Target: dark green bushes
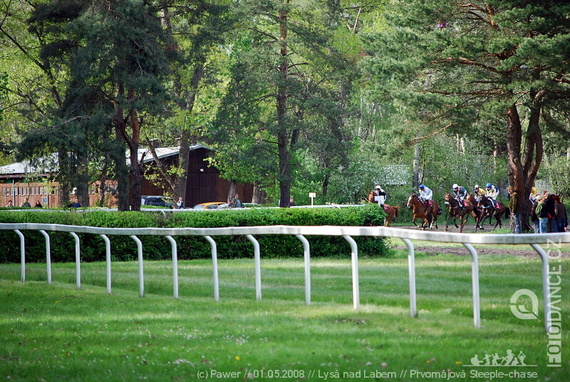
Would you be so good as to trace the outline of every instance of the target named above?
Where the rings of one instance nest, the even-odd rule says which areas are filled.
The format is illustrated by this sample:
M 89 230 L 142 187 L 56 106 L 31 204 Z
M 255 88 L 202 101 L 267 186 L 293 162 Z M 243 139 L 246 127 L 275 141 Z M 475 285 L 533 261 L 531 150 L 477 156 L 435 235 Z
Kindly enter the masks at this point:
M 374 226 L 383 224 L 384 214 L 376 205 L 371 204 L 360 207 L 332 208 L 258 209 L 211 211 L 192 211 L 172 213 L 165 216 L 160 212 L 121 212 L 89 211 L 85 212 L 51 211 L 34 212 L 28 211 L 0 211 L 0 223 L 26 222 L 122 228 L 161 227 L 175 228 L 190 227 L 207 228 L 220 227 L 283 225 L 309 225 Z M 296 237 L 289 235 L 261 235 L 256 237 L 260 244 L 262 257 L 303 257 L 303 246 Z M 311 245 L 311 256 L 350 256 L 350 245 L 341 237 L 312 236 L 307 238 Z M 253 257 L 252 243 L 244 236 L 215 237 L 219 258 Z M 176 236 L 179 259 L 207 258 L 211 256 L 210 244 L 202 236 Z M 59 232 L 48 232 L 50 236 L 52 261 L 59 262 L 75 261 L 75 241 L 69 233 Z M 140 235 L 145 260 L 171 259 L 171 245 L 165 237 Z M 105 259 L 104 241 L 99 235 L 79 234 L 82 261 L 101 261 Z M 113 260 L 122 261 L 137 259 L 137 245 L 129 236 L 110 236 Z M 22 231 L 26 239 L 26 258 L 28 262 L 45 262 L 45 240 L 42 234 L 36 231 Z M 0 231 L 0 240 L 4 247 L 0 254 L 0 262 L 20 262 L 20 240 L 14 231 Z M 375 256 L 387 256 L 389 251 L 383 238 L 356 237 L 360 255 Z

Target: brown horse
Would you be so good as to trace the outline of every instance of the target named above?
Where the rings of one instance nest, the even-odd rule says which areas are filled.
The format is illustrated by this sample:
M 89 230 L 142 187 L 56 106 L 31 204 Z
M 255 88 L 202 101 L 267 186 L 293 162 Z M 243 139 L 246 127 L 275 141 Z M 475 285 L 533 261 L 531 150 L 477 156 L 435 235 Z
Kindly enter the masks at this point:
M 384 206 L 384 211 L 386 215 L 385 219 L 385 223 L 384 223 L 386 227 L 390 227 L 390 223 L 398 216 L 399 211 L 399 207 L 397 206 L 392 206 L 384 203 L 383 208 Z M 368 202 L 374 203 L 378 203 L 374 200 L 374 191 L 371 191 L 368 197 Z
M 481 212 L 481 218 L 479 222 L 479 228 L 484 230 L 483 223 L 488 216 L 489 218 L 489 222 L 492 226 L 493 223 L 492 220 L 495 216 L 496 222 L 492 229 L 495 229 L 498 225 L 500 229 L 502 226 L 502 222 L 501 220 L 504 214 L 507 213 L 507 217 L 509 209 L 502 203 L 497 201 L 499 208 L 496 208 L 492 200 L 488 198 L 484 195 L 482 195 L 480 200 L 478 206 Z
M 453 218 L 453 222 L 456 228 L 459 228 L 462 233 L 464 227 L 467 222 L 469 216 L 473 211 L 474 207 L 472 203 L 467 199 L 464 200 L 464 207 L 460 206 L 460 204 L 458 200 L 454 198 L 451 194 L 447 193 L 444 197 L 446 206 L 448 207 L 448 213 L 446 221 L 445 231 L 448 231 L 448 224 L 450 219 Z M 460 227 L 456 221 L 458 217 L 460 220 Z
M 396 217 L 398 217 L 399 207 L 400 206 L 393 206 L 386 204 L 384 204 L 384 210 L 386 214 L 385 223 L 385 227 L 390 227 L 390 224 L 392 220 Z
M 473 209 L 471 213 L 475 221 L 475 230 L 476 232 L 479 227 L 479 223 L 481 216 L 481 211 L 478 207 L 478 202 L 475 197 L 474 195 L 469 193 L 466 198 L 472 205 Z
M 416 227 L 417 225 L 415 221 L 419 218 L 422 222 L 421 227 L 424 230 L 429 227 L 431 229 L 435 225 L 436 230 L 438 228 L 437 223 L 437 217 L 439 208 L 436 202 L 432 200 L 430 205 L 427 209 L 417 195 L 413 194 L 408 197 L 407 206 L 408 208 L 412 209 L 413 218 L 412 222 Z

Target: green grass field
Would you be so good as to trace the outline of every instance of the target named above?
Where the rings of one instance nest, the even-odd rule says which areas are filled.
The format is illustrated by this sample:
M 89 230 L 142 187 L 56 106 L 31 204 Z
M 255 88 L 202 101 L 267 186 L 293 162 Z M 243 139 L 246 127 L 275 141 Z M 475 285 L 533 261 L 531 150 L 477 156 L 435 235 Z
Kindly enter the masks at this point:
M 172 299 L 172 272 L 170 262 L 145 262 L 145 298 L 138 297 L 137 263 L 113 263 L 113 294 L 105 293 L 105 263 L 82 263 L 82 290 L 75 289 L 75 264 L 53 264 L 53 284 L 47 286 L 45 264 L 27 264 L 27 282 L 21 283 L 19 264 L 0 264 L 0 381 L 190 381 L 204 379 L 227 381 L 357 381 L 366 380 L 433 381 L 453 380 L 462 381 L 570 381 L 570 337 L 565 329 L 570 323 L 570 270 L 570 261 L 566 256 L 558 264 L 561 270 L 560 299 L 553 299 L 553 304 L 561 310 L 562 336 L 557 340 L 545 334 L 542 301 L 540 263 L 539 258 L 504 255 L 480 256 L 481 329 L 474 328 L 471 292 L 471 264 L 469 256 L 418 254 L 416 260 L 418 318 L 410 318 L 406 252 L 396 250 L 396 255 L 390 259 L 363 258 L 359 259 L 361 306 L 359 310 L 352 309 L 350 258 L 316 259 L 312 261 L 312 305 L 304 304 L 303 259 L 262 259 L 263 300 L 255 300 L 253 259 L 220 260 L 220 302 L 213 299 L 211 262 L 203 260 L 179 263 L 180 299 Z M 533 290 L 540 299 L 539 320 L 521 320 L 511 313 L 510 297 L 521 288 Z M 473 357 L 483 360 L 486 355 L 506 356 L 510 350 L 516 355 L 525 354 L 524 366 L 474 366 Z M 563 346 L 560 367 L 547 367 L 553 352 L 555 340 Z

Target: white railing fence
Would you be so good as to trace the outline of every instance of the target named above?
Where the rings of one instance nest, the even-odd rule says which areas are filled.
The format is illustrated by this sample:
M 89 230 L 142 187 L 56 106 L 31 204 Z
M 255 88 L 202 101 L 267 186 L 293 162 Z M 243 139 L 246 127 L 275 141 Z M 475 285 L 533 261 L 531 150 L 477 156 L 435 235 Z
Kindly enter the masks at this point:
M 213 237 L 245 235 L 254 247 L 256 300 L 261 300 L 262 296 L 260 246 L 254 235 L 294 235 L 302 242 L 304 251 L 305 285 L 305 304 L 311 304 L 310 244 L 304 236 L 341 236 L 350 244 L 351 252 L 352 282 L 352 297 L 354 310 L 360 307 L 358 253 L 357 243 L 352 239 L 359 236 L 400 238 L 405 244 L 408 250 L 408 266 L 410 305 L 410 316 L 417 317 L 416 297 L 415 252 L 412 240 L 420 240 L 463 244 L 470 254 L 472 261 L 472 291 L 474 326 L 480 328 L 480 306 L 478 252 L 471 244 L 516 245 L 530 245 L 541 258 L 545 330 L 551 332 L 551 315 L 549 271 L 549 254 L 538 244 L 557 245 L 570 242 L 570 233 L 532 234 L 472 234 L 424 231 L 386 227 L 316 226 L 271 226 L 208 228 L 106 228 L 49 224 L 21 223 L 0 223 L 0 230 L 12 230 L 19 236 L 21 253 L 21 279 L 24 283 L 26 277 L 25 238 L 21 231 L 31 230 L 40 231 L 45 238 L 47 275 L 47 282 L 51 284 L 51 258 L 50 235 L 45 231 L 58 232 L 69 232 L 75 241 L 76 283 L 78 289 L 81 289 L 81 252 L 80 239 L 77 233 L 100 235 L 104 239 L 106 250 L 106 267 L 107 293 L 111 294 L 111 245 L 108 235 L 130 236 L 137 245 L 139 292 L 140 297 L 144 297 L 144 273 L 143 246 L 138 236 L 153 235 L 165 236 L 171 244 L 173 271 L 173 290 L 174 298 L 178 298 L 178 273 L 177 244 L 173 236 L 203 236 L 211 246 L 214 296 L 215 301 L 219 301 L 219 288 L 217 246 Z

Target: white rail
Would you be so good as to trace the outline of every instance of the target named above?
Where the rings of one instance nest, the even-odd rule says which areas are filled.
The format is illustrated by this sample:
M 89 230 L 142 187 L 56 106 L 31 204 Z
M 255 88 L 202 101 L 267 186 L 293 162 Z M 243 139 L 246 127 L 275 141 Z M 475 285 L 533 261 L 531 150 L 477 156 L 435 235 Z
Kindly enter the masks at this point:
M 176 241 L 171 236 L 202 236 L 210 243 L 212 255 L 214 294 L 215 301 L 219 301 L 219 288 L 216 243 L 212 236 L 224 236 L 245 235 L 254 246 L 256 299 L 260 301 L 262 297 L 261 274 L 261 257 L 259 244 L 253 235 L 294 235 L 303 243 L 305 268 L 305 301 L 308 306 L 311 301 L 310 258 L 310 245 L 304 236 L 341 236 L 350 244 L 351 250 L 353 305 L 356 310 L 360 307 L 358 264 L 358 249 L 353 237 L 364 236 L 401 238 L 408 249 L 408 261 L 410 308 L 410 316 L 416 317 L 415 251 L 411 240 L 420 240 L 441 242 L 462 243 L 472 256 L 472 287 L 474 327 L 481 328 L 480 311 L 479 278 L 478 253 L 472 244 L 518 245 L 529 244 L 542 259 L 542 277 L 545 321 L 545 330 L 550 334 L 552 325 L 550 310 L 549 254 L 541 248 L 539 244 L 553 244 L 570 243 L 570 233 L 532 234 L 473 234 L 424 231 L 383 227 L 317 226 L 269 226 L 247 227 L 201 228 L 110 228 L 28 223 L 0 223 L 0 230 L 12 230 L 20 237 L 21 249 L 21 280 L 25 282 L 25 238 L 21 230 L 39 230 L 46 238 L 46 261 L 48 269 L 48 283 L 51 283 L 51 260 L 49 235 L 44 231 L 68 232 L 75 238 L 76 276 L 77 289 L 81 289 L 80 240 L 77 233 L 93 234 L 100 235 L 106 243 L 107 281 L 107 293 L 111 294 L 111 246 L 107 235 L 130 236 L 137 244 L 140 297 L 144 297 L 143 245 L 138 236 L 153 235 L 165 236 L 171 243 L 172 250 L 174 298 L 178 298 L 178 274 Z

